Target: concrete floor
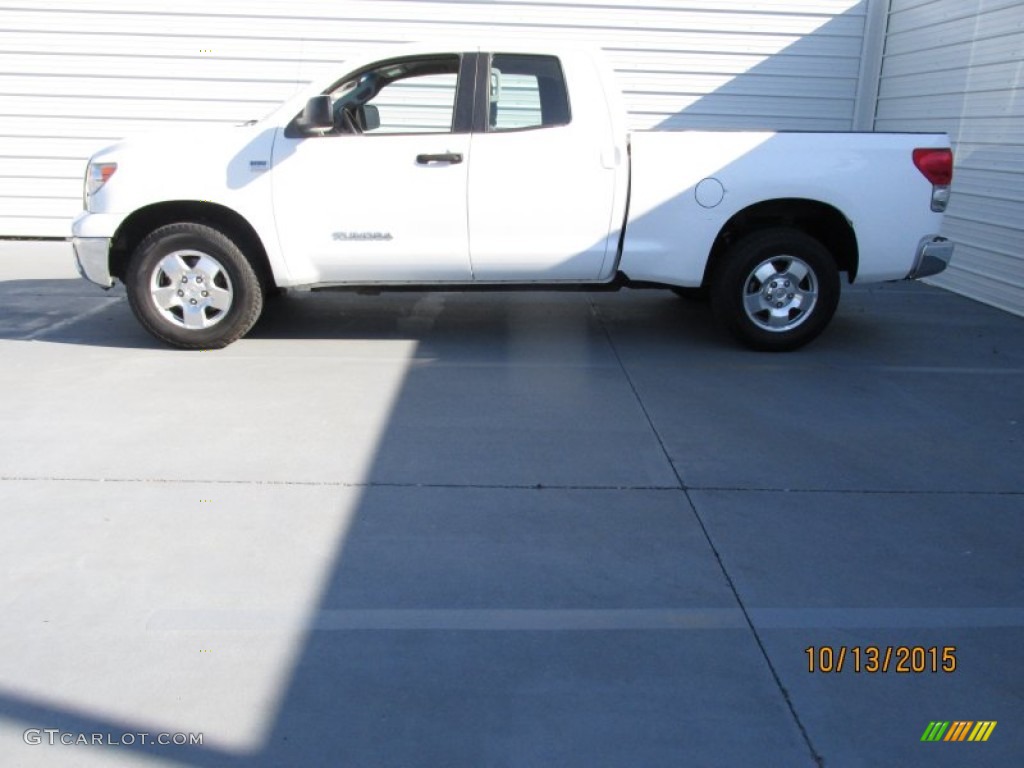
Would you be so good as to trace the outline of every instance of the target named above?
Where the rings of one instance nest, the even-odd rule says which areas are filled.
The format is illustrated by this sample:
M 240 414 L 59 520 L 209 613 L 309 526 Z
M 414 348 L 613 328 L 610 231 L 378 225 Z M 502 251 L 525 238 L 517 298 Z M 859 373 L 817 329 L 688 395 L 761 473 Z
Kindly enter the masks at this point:
M 712 326 L 707 309 L 659 291 L 592 294 L 303 295 L 276 300 L 249 337 L 220 352 L 178 352 L 156 345 L 133 320 L 121 290 L 105 294 L 76 277 L 64 244 L 0 243 L 0 764 L 7 766 L 458 766 L 1006 766 L 1024 759 L 1024 320 L 919 284 L 847 290 L 831 330 L 802 352 L 778 356 L 741 351 Z M 867 646 L 955 649 L 955 672 L 897 672 L 897 650 L 887 672 L 853 671 L 853 654 Z M 998 721 L 985 743 L 921 743 L 926 726 L 935 721 Z M 845 649 L 841 673 L 808 672 L 807 647 Z M 170 746 L 150 743 L 161 734 L 202 734 L 202 745 Z M 107 745 L 62 745 L 95 734 Z

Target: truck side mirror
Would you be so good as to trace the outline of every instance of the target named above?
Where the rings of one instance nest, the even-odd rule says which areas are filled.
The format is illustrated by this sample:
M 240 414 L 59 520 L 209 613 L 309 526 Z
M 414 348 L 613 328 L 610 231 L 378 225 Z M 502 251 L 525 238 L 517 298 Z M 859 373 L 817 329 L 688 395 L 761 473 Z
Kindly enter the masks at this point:
M 330 95 L 320 95 L 309 98 L 299 120 L 300 127 L 305 131 L 312 131 L 330 129 L 334 127 Z
M 374 105 L 366 104 L 359 108 L 359 119 L 363 131 L 371 131 L 379 129 L 381 124 L 379 112 L 378 108 Z

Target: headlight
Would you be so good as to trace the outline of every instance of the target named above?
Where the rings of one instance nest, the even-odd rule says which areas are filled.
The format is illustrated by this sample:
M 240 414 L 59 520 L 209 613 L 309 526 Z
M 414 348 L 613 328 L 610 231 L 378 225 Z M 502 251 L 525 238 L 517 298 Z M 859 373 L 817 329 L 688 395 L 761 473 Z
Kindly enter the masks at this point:
M 114 174 L 118 167 L 116 163 L 91 163 L 88 165 L 85 182 L 85 193 L 87 197 L 96 194 Z

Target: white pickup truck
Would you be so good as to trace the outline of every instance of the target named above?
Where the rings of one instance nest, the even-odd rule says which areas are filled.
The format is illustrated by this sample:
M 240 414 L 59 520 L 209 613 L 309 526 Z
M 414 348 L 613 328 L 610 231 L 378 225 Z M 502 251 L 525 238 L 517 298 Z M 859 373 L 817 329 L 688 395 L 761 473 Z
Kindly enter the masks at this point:
M 89 162 L 85 182 L 85 211 L 74 220 L 72 241 L 81 275 L 106 288 L 121 279 L 134 312 L 146 330 L 173 346 L 192 349 L 223 347 L 244 335 L 257 322 L 265 297 L 282 289 L 452 289 L 658 287 L 708 293 L 716 317 L 745 344 L 762 350 L 789 350 L 809 342 L 825 328 L 837 307 L 841 272 L 857 284 L 922 277 L 944 270 L 952 255 L 952 243 L 938 235 L 952 177 L 952 153 L 945 135 L 775 132 L 629 132 L 613 81 L 598 53 L 558 47 L 502 46 L 470 50 L 416 45 L 350 63 L 343 73 L 283 105 L 266 118 L 236 127 L 128 139 L 99 152 Z

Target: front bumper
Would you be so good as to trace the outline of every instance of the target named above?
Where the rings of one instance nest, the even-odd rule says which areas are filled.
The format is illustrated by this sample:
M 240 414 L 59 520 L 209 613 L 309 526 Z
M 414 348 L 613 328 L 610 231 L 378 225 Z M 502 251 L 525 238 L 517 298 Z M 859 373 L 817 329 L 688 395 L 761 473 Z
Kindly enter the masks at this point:
M 948 239 L 938 236 L 928 236 L 921 241 L 915 260 L 913 269 L 908 275 L 908 279 L 917 279 L 932 276 L 940 273 L 946 269 L 952 258 L 955 245 Z
M 76 262 L 76 266 L 80 275 L 86 279 L 106 289 L 112 288 L 114 281 L 109 270 L 109 255 L 111 239 L 103 237 L 71 237 Z

